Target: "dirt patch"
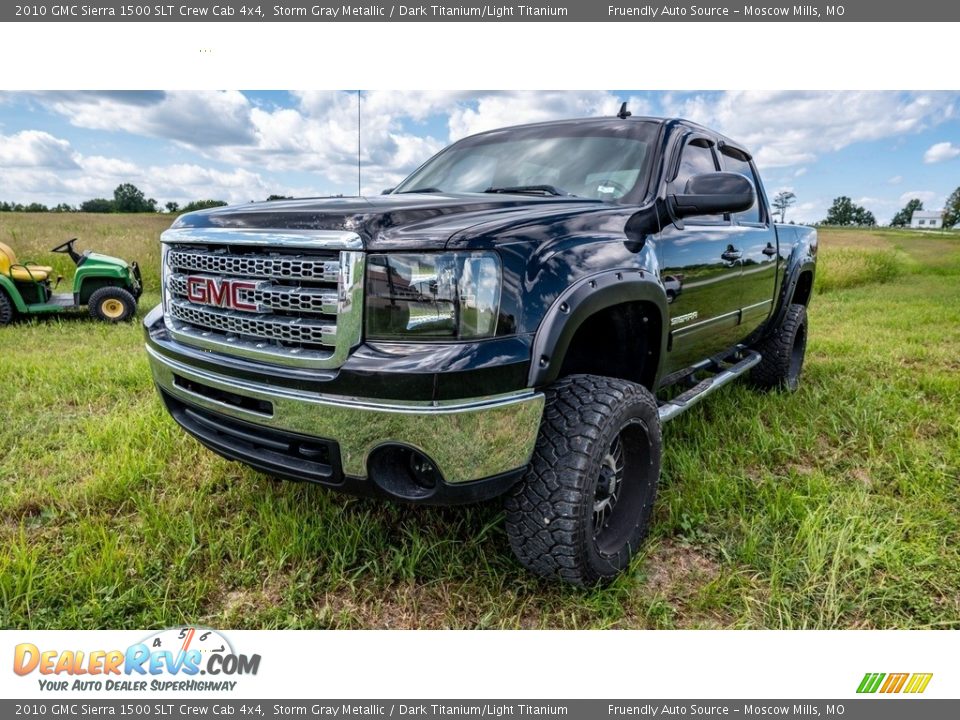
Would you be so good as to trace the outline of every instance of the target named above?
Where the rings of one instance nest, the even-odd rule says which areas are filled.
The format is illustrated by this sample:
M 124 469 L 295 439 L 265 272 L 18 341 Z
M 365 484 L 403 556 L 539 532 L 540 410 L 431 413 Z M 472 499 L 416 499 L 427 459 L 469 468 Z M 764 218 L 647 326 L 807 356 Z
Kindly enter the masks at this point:
M 693 596 L 700 587 L 717 578 L 720 570 L 718 563 L 696 549 L 671 540 L 665 540 L 647 557 L 646 564 L 650 571 L 643 587 L 649 592 L 678 600 Z
M 735 616 L 721 608 L 702 609 L 698 601 L 703 589 L 721 576 L 722 568 L 718 562 L 698 549 L 668 538 L 662 542 L 649 554 L 644 563 L 648 571 L 645 582 L 638 588 L 639 606 L 653 602 L 664 603 L 670 610 L 676 627 L 717 628 L 729 627 L 735 620 Z M 643 627 L 644 621 L 638 617 L 639 613 L 630 612 L 626 627 Z
M 278 605 L 282 599 L 280 590 L 283 586 L 283 579 L 274 577 L 266 580 L 260 588 L 236 588 L 217 595 L 209 603 L 210 610 L 205 614 L 205 619 L 232 619 L 239 618 L 266 608 Z

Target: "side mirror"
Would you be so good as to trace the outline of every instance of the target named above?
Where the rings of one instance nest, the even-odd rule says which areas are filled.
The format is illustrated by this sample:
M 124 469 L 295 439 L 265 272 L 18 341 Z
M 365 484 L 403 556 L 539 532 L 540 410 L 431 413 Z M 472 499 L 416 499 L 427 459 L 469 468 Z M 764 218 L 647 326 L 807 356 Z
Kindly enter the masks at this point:
M 752 207 L 756 199 L 756 194 L 752 184 L 746 177 L 738 173 L 722 172 L 713 172 L 692 176 L 687 182 L 684 194 L 667 196 L 668 208 L 675 220 L 693 216 L 742 212 Z

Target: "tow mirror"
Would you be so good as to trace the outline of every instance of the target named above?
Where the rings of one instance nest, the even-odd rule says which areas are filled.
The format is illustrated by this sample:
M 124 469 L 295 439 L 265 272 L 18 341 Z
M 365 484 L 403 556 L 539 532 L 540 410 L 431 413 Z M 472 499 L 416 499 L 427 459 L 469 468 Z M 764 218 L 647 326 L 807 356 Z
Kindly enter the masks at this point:
M 677 220 L 693 216 L 732 213 L 745 211 L 752 207 L 756 199 L 755 191 L 751 182 L 742 174 L 726 172 L 712 172 L 689 177 L 684 194 L 667 196 L 667 204 L 673 218 Z

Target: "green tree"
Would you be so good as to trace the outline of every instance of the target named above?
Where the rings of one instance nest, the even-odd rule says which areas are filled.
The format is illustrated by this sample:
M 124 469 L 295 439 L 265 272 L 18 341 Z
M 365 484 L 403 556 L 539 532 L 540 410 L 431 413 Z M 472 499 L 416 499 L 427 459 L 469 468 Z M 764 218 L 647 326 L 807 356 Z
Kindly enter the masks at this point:
M 185 205 L 180 211 L 182 213 L 192 212 L 198 210 L 216 207 L 226 206 L 228 204 L 224 201 L 218 200 L 201 200 L 197 201 L 193 201 Z
M 293 199 L 293 196 L 285 196 L 277 194 L 272 194 L 265 199 L 269 202 L 270 201 L 282 200 Z
M 45 205 L 37 202 L 33 202 L 26 206 L 25 211 L 33 213 L 42 212 L 49 212 L 49 208 Z
M 133 213 L 156 212 L 157 201 L 154 199 L 147 199 L 142 191 L 132 184 L 128 183 L 123 183 L 116 188 L 114 192 L 114 197 L 115 211 L 122 213 Z
M 956 226 L 960 221 L 960 187 L 957 187 L 946 201 L 943 222 L 944 228 L 950 228 Z
M 796 202 L 796 195 L 791 191 L 780 191 L 774 198 L 772 202 L 772 206 L 779 214 L 781 223 L 785 222 L 785 214 L 788 208 Z
M 858 206 L 854 216 L 854 224 L 858 226 L 867 226 L 872 227 L 877 225 L 876 218 L 872 212 Z
M 846 195 L 835 198 L 823 222 L 826 225 L 849 226 L 872 226 L 877 224 L 873 213 L 856 204 Z
M 168 213 L 176 213 L 179 209 L 179 203 L 174 201 L 170 201 L 165 204 L 165 208 Z
M 907 227 L 910 223 L 913 213 L 919 210 L 923 210 L 923 204 L 921 200 L 915 198 L 908 201 L 905 207 L 898 211 L 891 221 L 891 227 Z
M 83 212 L 94 213 L 110 213 L 115 212 L 115 204 L 113 200 L 102 198 L 96 198 L 82 202 L 79 209 Z

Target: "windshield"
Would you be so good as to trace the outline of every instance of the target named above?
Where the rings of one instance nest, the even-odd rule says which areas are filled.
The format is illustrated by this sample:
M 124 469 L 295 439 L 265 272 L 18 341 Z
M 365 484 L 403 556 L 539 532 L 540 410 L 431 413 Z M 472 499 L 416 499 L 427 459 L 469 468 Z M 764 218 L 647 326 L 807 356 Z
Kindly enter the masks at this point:
M 630 122 L 610 126 L 595 124 L 538 126 L 498 131 L 464 139 L 438 154 L 399 185 L 394 192 L 518 193 L 565 195 L 609 201 L 620 200 L 645 181 L 652 143 L 656 136 L 657 124 L 648 122 Z

